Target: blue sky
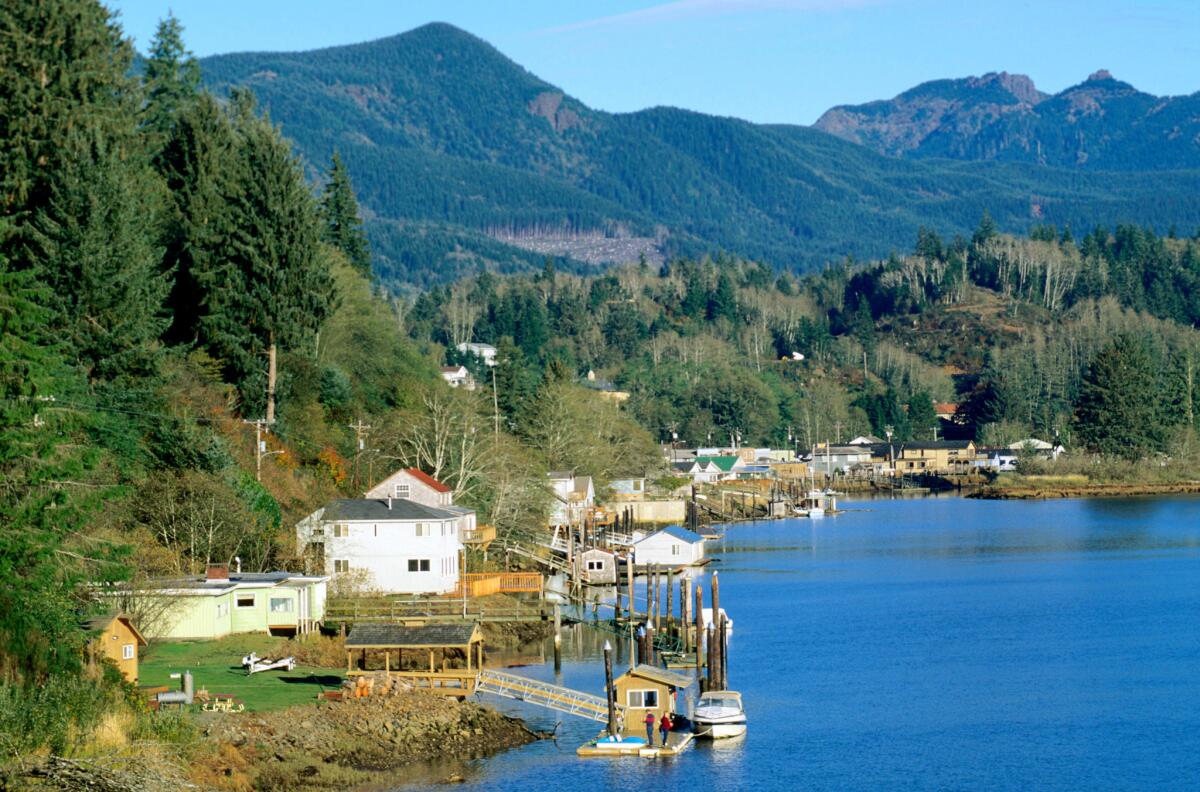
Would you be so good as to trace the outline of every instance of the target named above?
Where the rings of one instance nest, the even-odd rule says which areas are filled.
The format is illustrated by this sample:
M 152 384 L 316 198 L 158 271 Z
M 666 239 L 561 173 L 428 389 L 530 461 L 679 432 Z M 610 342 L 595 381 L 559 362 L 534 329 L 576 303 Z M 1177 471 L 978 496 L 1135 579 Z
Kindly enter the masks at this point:
M 1057 91 L 1083 80 L 1100 67 L 1148 92 L 1167 96 L 1200 91 L 1200 2 L 1185 0 L 1118 2 L 1114 0 L 1043 0 L 1039 2 L 982 0 L 704 0 L 583 2 L 579 0 L 325 0 L 108 0 L 142 52 L 158 20 L 171 8 L 187 29 L 187 44 L 199 55 L 248 50 L 303 50 L 380 38 L 433 21 L 447 21 L 484 38 L 518 63 L 593 107 L 618 112 L 665 104 L 763 122 L 811 123 L 829 106 L 888 98 L 924 80 L 1004 70 L 1028 74 L 1043 91 Z

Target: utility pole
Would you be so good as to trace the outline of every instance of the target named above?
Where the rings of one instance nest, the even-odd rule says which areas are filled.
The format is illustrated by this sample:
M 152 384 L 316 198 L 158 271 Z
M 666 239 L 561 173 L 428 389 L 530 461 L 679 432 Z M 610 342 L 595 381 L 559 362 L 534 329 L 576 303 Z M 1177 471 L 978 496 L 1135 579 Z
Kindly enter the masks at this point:
M 355 457 L 352 486 L 357 490 L 357 479 L 359 463 L 359 458 L 365 446 L 364 435 L 371 429 L 371 425 L 366 425 L 358 418 L 355 423 L 349 424 L 348 428 L 354 430 L 356 439 L 355 444 Z
M 255 426 L 255 441 L 254 445 L 256 466 L 256 481 L 261 482 L 261 468 L 262 459 L 267 456 L 284 453 L 282 450 L 270 451 L 266 451 L 266 443 L 263 438 L 264 434 L 269 434 L 269 427 L 270 421 L 266 419 L 256 419 L 254 420 L 243 420 L 243 423 Z
M 841 443 L 841 438 L 840 429 L 843 424 L 839 421 L 835 421 L 835 429 L 836 439 L 840 446 Z
M 494 418 L 495 435 L 498 439 L 499 429 L 498 396 L 496 373 L 496 369 L 494 365 L 491 368 L 493 384 Z

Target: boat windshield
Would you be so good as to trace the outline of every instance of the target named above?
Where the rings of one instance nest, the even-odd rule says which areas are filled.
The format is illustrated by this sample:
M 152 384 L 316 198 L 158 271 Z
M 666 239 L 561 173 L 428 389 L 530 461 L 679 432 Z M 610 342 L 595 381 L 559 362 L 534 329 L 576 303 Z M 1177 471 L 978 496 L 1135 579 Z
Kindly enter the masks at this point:
M 740 697 L 737 693 L 729 692 L 713 692 L 703 694 L 699 699 L 697 703 L 697 707 L 710 707 L 714 706 L 733 707 L 741 707 L 741 702 Z

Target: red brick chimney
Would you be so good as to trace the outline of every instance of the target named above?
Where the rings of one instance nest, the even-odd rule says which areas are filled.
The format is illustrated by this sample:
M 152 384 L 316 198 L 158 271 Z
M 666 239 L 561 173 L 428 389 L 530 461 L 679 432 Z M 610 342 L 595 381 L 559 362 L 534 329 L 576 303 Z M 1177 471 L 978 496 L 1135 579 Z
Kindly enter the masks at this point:
M 227 564 L 208 564 L 206 571 L 206 580 L 211 581 L 218 581 L 225 582 L 229 580 L 229 568 Z

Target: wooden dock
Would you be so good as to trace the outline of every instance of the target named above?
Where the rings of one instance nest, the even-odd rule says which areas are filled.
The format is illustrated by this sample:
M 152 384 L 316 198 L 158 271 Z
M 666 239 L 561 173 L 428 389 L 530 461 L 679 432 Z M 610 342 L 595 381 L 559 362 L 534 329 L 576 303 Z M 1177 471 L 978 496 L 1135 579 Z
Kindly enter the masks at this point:
M 577 749 L 577 755 L 587 757 L 604 757 L 637 756 L 644 758 L 656 758 L 676 756 L 683 752 L 696 736 L 691 732 L 669 732 L 667 746 L 657 745 L 649 746 L 644 743 L 606 743 L 600 742 L 607 737 L 607 732 L 601 732 L 596 739 L 590 741 Z

